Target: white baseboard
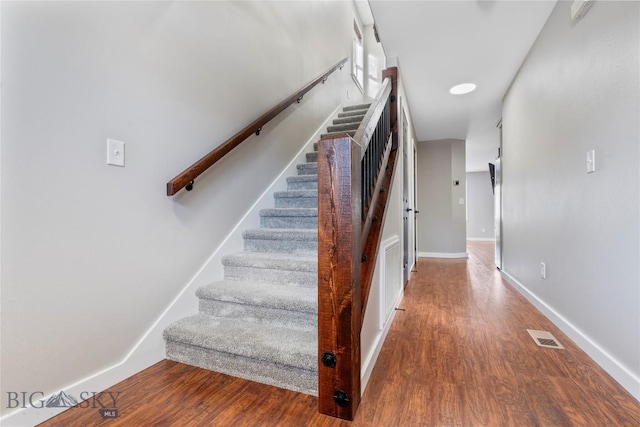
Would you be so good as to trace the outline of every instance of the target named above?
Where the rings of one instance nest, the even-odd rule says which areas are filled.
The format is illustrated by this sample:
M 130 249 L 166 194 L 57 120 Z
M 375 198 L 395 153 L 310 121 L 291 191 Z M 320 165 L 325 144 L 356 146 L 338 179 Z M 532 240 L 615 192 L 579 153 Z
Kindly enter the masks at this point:
M 114 393 L 118 392 L 112 386 L 166 358 L 165 357 L 165 343 L 162 334 L 165 328 L 175 321 L 198 312 L 197 299 L 195 293 L 197 288 L 222 277 L 223 271 L 221 259 L 224 255 L 243 250 L 242 232 L 246 229 L 259 227 L 259 209 L 273 207 L 273 195 L 285 181 L 287 176 L 296 174 L 296 164 L 306 162 L 305 155 L 342 108 L 342 103 L 333 111 L 329 117 L 315 132 L 281 172 L 271 183 L 257 200 L 247 211 L 201 267 L 182 289 L 142 337 L 121 361 L 74 383 L 62 388 L 64 392 L 77 398 L 83 392 L 99 392 L 110 388 Z M 0 426 L 32 426 L 43 422 L 70 408 L 39 408 L 26 406 L 4 415 L 0 419 Z M 38 396 L 35 400 L 48 399 L 50 396 Z
M 495 242 L 495 238 L 477 238 L 467 237 L 466 240 L 469 241 L 480 241 Z
M 503 270 L 501 273 L 502 277 L 527 299 L 572 340 L 590 357 L 638 400 L 640 400 L 640 378 L 630 371 L 605 350 L 592 340 L 578 328 L 553 309 L 521 283 L 509 274 Z
M 456 258 L 468 258 L 468 253 L 466 252 L 452 253 L 447 253 L 425 252 L 418 252 L 418 257 L 437 258 L 447 258 L 451 259 Z

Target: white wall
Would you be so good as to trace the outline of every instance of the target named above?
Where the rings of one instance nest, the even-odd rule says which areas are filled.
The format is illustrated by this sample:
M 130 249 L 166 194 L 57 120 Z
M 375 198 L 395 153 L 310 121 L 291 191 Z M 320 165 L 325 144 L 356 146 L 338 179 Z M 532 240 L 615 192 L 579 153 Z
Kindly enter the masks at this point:
M 466 174 L 467 186 L 467 222 L 466 231 L 468 240 L 482 240 L 495 239 L 494 208 L 494 197 L 492 189 L 490 175 L 488 171 L 486 172 L 469 172 Z
M 417 178 L 418 200 L 417 206 L 420 213 L 418 217 L 418 251 L 420 256 L 439 257 L 466 257 L 466 249 L 465 166 L 465 141 L 452 139 L 418 142 Z M 459 185 L 454 187 L 454 180 L 459 181 Z M 459 200 L 464 200 L 462 205 Z
M 595 2 L 585 17 L 577 23 L 570 22 L 570 1 L 558 3 L 505 97 L 503 107 L 503 267 L 511 281 L 628 390 L 640 399 L 640 200 L 639 157 L 640 151 L 639 6 L 638 2 Z M 586 174 L 586 152 L 595 148 L 597 172 Z M 547 262 L 547 280 L 541 280 L 540 262 Z
M 1 2 L 2 151 L 1 168 L 2 397 L 9 391 L 41 391 L 47 394 L 84 380 L 123 360 L 265 188 L 338 104 L 345 101 L 346 91 L 355 92 L 347 66 L 263 129 L 260 137 L 253 137 L 197 181 L 195 190 L 169 198 L 164 195 L 166 181 L 263 112 L 350 53 L 353 13 L 351 2 Z M 126 168 L 105 165 L 107 137 L 126 142 Z M 161 352 L 162 337 L 154 337 Z

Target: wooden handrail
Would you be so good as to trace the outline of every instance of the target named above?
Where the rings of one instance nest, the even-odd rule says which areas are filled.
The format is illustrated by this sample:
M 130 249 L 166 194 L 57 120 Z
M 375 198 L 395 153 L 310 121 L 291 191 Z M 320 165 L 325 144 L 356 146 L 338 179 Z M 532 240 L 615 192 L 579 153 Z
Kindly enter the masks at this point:
M 397 68 L 393 67 L 382 73 L 385 78 L 380 94 L 371 105 L 353 140 L 346 134 L 325 136 L 318 144 L 318 406 L 321 413 L 353 421 L 359 405 L 361 389 L 360 379 L 361 369 L 360 337 L 364 313 L 380 243 L 385 216 L 397 163 Z
M 320 83 L 324 83 L 330 74 L 332 74 L 335 70 L 343 67 L 349 58 L 344 58 L 318 77 L 293 94 L 282 101 L 241 130 L 223 143 L 186 169 L 167 183 L 166 188 L 167 196 L 171 196 L 190 184 L 201 174 L 249 137 L 254 134 L 259 135 L 263 126 L 292 104 L 301 101 L 302 97 L 314 87 Z

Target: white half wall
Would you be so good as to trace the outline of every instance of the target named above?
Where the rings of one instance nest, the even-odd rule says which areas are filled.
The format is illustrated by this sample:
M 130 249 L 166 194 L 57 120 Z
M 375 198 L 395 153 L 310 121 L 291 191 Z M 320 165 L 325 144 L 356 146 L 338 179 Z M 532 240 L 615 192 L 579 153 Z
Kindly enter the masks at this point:
M 545 308 L 550 318 L 597 362 L 636 397 L 640 399 L 640 123 L 640 3 L 596 1 L 579 23 L 571 23 L 571 2 L 560 1 L 556 6 L 513 82 L 503 101 L 503 146 L 502 155 L 503 199 L 503 270 L 524 294 Z M 587 174 L 586 153 L 592 149 L 596 154 L 596 172 Z M 541 279 L 540 262 L 546 263 L 547 279 Z

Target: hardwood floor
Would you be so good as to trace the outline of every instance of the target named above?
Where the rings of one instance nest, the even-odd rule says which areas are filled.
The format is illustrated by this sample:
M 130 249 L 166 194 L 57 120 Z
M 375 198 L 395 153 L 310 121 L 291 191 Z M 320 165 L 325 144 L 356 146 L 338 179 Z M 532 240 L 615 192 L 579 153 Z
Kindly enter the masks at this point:
M 47 422 L 43 426 L 348 426 L 640 426 L 640 404 L 591 360 L 518 293 L 503 281 L 493 265 L 493 245 L 486 242 L 469 242 L 469 260 L 420 259 L 405 292 L 405 296 L 379 357 L 355 420 L 351 423 L 316 414 L 316 398 L 211 372 L 169 361 L 163 361 L 110 388 L 111 392 L 121 392 L 117 401 L 118 418 L 103 420 L 95 407 L 72 409 Z M 538 347 L 525 329 L 549 330 L 567 349 L 561 350 Z

